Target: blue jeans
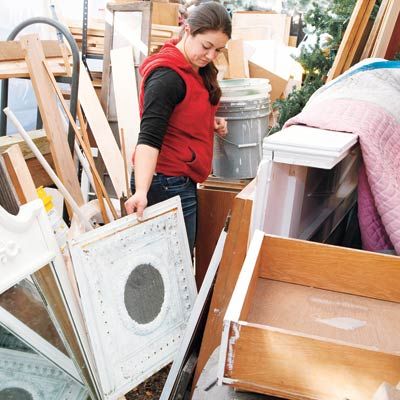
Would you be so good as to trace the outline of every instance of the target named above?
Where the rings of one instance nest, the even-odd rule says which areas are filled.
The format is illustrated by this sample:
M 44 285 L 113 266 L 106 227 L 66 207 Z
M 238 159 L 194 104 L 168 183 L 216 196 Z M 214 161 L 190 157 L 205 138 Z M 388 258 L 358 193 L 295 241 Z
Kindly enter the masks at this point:
M 158 173 L 153 178 L 150 188 L 147 195 L 148 202 L 148 206 L 150 206 L 178 195 L 180 196 L 181 200 L 187 235 L 191 254 L 193 259 L 197 225 L 197 190 L 196 183 L 187 177 L 181 176 L 168 176 Z M 132 174 L 131 181 L 132 194 L 135 192 L 134 174 Z

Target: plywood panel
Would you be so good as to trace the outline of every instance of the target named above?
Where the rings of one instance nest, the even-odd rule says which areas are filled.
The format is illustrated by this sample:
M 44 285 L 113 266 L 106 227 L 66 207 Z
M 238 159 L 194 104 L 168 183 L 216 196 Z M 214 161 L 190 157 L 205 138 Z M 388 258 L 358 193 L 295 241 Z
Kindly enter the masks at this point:
M 179 12 L 180 4 L 170 3 L 162 3 L 154 1 L 153 4 L 152 16 L 151 19 L 153 24 L 168 25 L 174 26 L 178 26 L 179 20 Z
M 400 354 L 400 336 L 396 333 L 400 331 L 400 304 L 309 287 L 261 278 L 255 279 L 256 287 L 249 313 L 245 319 L 249 322 L 323 338 L 349 344 L 353 346 L 373 348 L 382 352 L 394 354 Z
M 293 239 L 287 239 L 266 235 L 261 252 L 262 264 L 260 276 L 271 279 L 331 290 L 400 303 L 400 257 L 386 255 L 309 242 Z
M 319 400 L 340 400 L 344 399 L 359 400 L 371 399 L 381 383 L 385 381 L 394 385 L 398 382 L 400 375 L 400 365 L 398 355 L 380 353 L 376 351 L 363 349 L 306 337 L 302 337 L 290 332 L 268 329 L 261 329 L 257 326 L 234 324 L 232 327 L 230 360 L 227 364 L 227 376 L 235 381 L 233 386 L 267 394 L 276 394 L 288 399 Z M 255 348 L 258 351 L 248 351 Z
M 252 198 L 255 187 L 255 181 L 252 181 L 244 190 L 237 195 L 233 202 L 232 214 L 221 262 L 218 272 L 204 334 L 194 378 L 194 387 L 203 368 L 216 347 L 220 344 L 224 316 L 230 299 L 237 281 L 242 265 L 246 255 L 252 203 Z
M 199 290 L 205 275 L 220 233 L 224 226 L 229 212 L 231 210 L 234 199 L 238 191 L 218 189 L 206 189 L 202 186 L 198 190 L 198 222 L 196 242 L 196 282 Z

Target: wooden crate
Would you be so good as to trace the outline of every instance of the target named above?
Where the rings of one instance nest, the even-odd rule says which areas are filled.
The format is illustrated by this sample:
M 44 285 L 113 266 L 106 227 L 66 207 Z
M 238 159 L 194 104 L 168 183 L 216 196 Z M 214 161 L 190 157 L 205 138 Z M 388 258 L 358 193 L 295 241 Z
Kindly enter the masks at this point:
M 396 385 L 400 378 L 400 259 L 397 257 L 266 235 L 260 231 L 256 231 L 226 313 L 222 337 L 219 373 L 220 380 L 241 389 L 247 389 L 261 393 L 281 396 L 288 399 L 317 400 L 370 400 L 383 382 Z

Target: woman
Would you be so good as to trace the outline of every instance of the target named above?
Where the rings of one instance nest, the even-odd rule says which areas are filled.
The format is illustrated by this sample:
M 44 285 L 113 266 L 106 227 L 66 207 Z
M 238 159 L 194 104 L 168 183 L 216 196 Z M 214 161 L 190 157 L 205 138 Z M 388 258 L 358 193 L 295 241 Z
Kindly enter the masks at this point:
M 136 212 L 141 219 L 145 207 L 180 194 L 189 243 L 192 255 L 194 246 L 196 230 L 197 202 L 196 184 L 205 180 L 211 171 L 214 132 L 224 136 L 227 132 L 226 121 L 215 116 L 221 93 L 217 80 L 217 70 L 212 62 L 225 46 L 231 35 L 231 22 L 228 14 L 222 4 L 211 2 L 196 7 L 190 14 L 185 24 L 182 40 L 167 42 L 159 53 L 147 58 L 139 68 L 143 79 L 139 99 L 141 115 L 141 124 L 137 147 L 134 156 L 134 175 L 131 182 L 133 196 L 126 201 L 125 206 L 128 213 Z

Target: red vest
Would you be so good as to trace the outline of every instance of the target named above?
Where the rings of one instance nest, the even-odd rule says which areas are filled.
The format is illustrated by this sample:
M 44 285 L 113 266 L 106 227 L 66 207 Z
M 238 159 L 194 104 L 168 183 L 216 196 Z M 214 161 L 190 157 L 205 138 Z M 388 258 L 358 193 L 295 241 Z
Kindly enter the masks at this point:
M 217 107 L 212 105 L 209 100 L 209 94 L 203 83 L 201 76 L 191 67 L 180 50 L 176 48 L 173 42 L 168 42 L 163 47 L 160 52 L 145 59 L 140 68 L 140 72 L 143 78 L 139 98 L 140 113 L 142 116 L 144 99 L 144 83 L 151 72 L 155 69 L 161 67 L 168 67 L 177 72 L 186 84 L 186 96 L 174 109 L 169 121 L 157 162 L 156 172 L 171 176 L 187 176 L 196 182 L 203 182 L 208 176 L 211 170 L 213 147 L 214 119 Z

